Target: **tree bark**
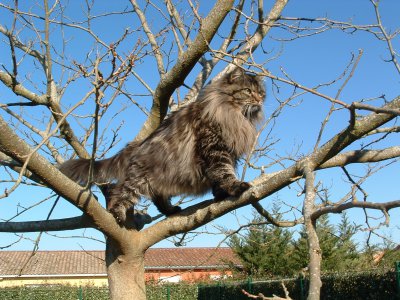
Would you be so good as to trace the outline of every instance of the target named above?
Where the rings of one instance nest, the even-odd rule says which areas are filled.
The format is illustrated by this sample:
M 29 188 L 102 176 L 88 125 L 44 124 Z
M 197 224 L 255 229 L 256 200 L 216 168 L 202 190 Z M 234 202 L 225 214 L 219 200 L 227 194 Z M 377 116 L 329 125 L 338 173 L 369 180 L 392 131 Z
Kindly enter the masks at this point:
M 305 161 L 303 172 L 306 179 L 305 190 L 305 197 L 303 209 L 304 219 L 304 224 L 306 228 L 309 256 L 310 285 L 307 300 L 320 300 L 320 291 L 322 286 L 321 277 L 321 264 L 322 252 L 320 247 L 319 240 L 316 230 L 316 220 L 312 218 L 312 213 L 315 209 L 315 198 L 316 194 L 315 189 L 315 180 L 314 167 L 310 161 Z
M 307 300 L 320 300 L 320 294 L 322 285 L 321 276 L 321 267 L 322 251 L 320 247 L 319 242 L 318 236 L 316 232 L 316 220 L 305 220 L 305 224 L 308 236 L 307 238 L 310 258 L 309 264 L 310 280 L 310 284 L 309 289 L 308 296 Z
M 132 251 L 121 251 L 121 247 L 116 243 L 109 239 L 108 238 L 106 248 L 106 262 L 108 277 L 110 299 L 127 300 L 146 300 L 145 280 L 144 269 L 144 252 L 139 249 L 129 249 Z

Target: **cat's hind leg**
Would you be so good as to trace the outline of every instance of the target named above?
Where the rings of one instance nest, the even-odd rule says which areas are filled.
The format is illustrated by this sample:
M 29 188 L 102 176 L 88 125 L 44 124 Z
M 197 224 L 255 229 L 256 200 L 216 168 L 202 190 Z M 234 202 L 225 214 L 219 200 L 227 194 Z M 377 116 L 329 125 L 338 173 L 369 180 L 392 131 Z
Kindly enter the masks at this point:
M 107 208 L 114 216 L 119 223 L 124 224 L 127 219 L 127 215 L 131 213 L 133 216 L 133 211 L 134 205 L 138 203 L 139 197 L 135 191 L 135 189 L 129 189 L 124 186 L 117 185 L 111 192 L 108 201 Z

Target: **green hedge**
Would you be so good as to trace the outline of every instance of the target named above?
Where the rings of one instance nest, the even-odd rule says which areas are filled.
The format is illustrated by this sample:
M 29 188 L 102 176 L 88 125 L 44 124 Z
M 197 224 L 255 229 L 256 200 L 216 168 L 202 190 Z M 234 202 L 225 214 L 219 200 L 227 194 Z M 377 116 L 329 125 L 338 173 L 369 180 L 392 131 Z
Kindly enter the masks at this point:
M 220 282 L 211 285 L 182 283 L 178 284 L 165 284 L 161 285 L 153 284 L 146 285 L 148 300 L 249 300 L 241 291 L 243 289 L 253 294 L 263 293 L 265 296 L 270 297 L 274 294 L 283 297 L 284 293 L 281 283 L 283 280 L 255 281 L 248 280 L 243 282 Z M 361 300 L 391 300 L 400 299 L 397 289 L 396 276 L 395 272 L 388 272 L 386 273 L 333 274 L 322 276 L 323 285 L 321 291 L 321 299 L 326 300 L 340 300 L 344 299 Z M 75 300 L 79 299 L 88 300 L 108 300 L 109 297 L 107 288 L 86 287 L 79 288 L 70 286 L 42 286 L 38 287 L 30 287 L 6 288 L 0 289 L 0 300 Z M 290 295 L 293 299 L 300 300 L 306 299 L 308 281 L 297 279 L 284 279 L 284 283 Z
M 69 286 L 48 286 L 44 287 L 40 286 L 41 287 L 28 287 L 8 288 L 4 288 L 0 289 L 0 299 L 5 300 L 48 300 L 52 299 L 57 300 L 75 300 L 79 299 L 92 300 L 109 300 L 107 288 L 100 288 L 90 287 L 80 288 Z
M 266 297 L 272 297 L 273 294 L 284 298 L 284 291 L 281 284 L 282 280 L 273 281 L 262 281 L 235 283 L 224 283 L 222 282 L 216 285 L 200 285 L 198 288 L 198 297 L 193 299 L 204 300 L 248 300 L 249 298 L 242 293 L 242 289 L 243 289 L 250 293 L 255 294 L 263 293 Z M 301 299 L 300 286 L 296 280 L 284 280 L 285 285 L 293 299 Z
M 349 299 L 372 300 L 376 299 L 383 300 L 389 300 L 400 299 L 400 298 L 397 298 L 396 276 L 395 272 L 389 272 L 385 273 L 371 273 L 349 274 L 337 274 L 322 277 L 323 286 L 321 290 L 321 298 L 329 300 L 340 299 Z
M 108 288 L 85 287 L 59 286 L 41 286 L 39 287 L 30 287 L 4 288 L 0 289 L 0 299 L 3 300 L 75 300 L 79 299 L 88 300 L 109 300 Z M 193 300 L 197 298 L 197 285 L 181 283 L 182 284 L 162 285 L 151 284 L 146 286 L 148 300 Z
M 180 283 L 178 284 L 169 284 L 171 285 L 163 284 L 159 285 L 155 284 L 147 285 L 146 290 L 147 300 L 193 300 L 197 299 L 197 285 L 184 283 Z
M 344 299 L 361 300 L 400 300 L 396 284 L 396 276 L 395 272 L 389 272 L 385 273 L 334 274 L 322 276 L 321 300 L 340 300 Z M 210 285 L 199 286 L 197 300 L 248 300 L 241 291 L 243 289 L 251 293 L 256 295 L 260 293 L 267 297 L 277 296 L 284 297 L 284 292 L 281 284 L 282 280 L 270 280 L 266 281 L 260 281 L 236 283 L 221 283 Z M 283 280 L 291 298 L 302 300 L 307 298 L 308 286 L 308 280 L 292 279 L 287 280 Z

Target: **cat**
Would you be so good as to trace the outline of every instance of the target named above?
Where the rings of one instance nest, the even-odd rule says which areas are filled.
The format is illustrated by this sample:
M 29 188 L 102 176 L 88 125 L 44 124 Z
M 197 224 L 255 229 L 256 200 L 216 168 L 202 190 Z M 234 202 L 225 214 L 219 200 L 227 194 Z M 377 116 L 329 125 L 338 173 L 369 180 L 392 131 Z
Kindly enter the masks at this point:
M 108 209 L 120 223 L 125 223 L 128 212 L 138 201 L 141 196 L 149 197 L 160 212 L 167 216 L 179 212 L 181 208 L 170 203 L 171 196 L 182 195 L 201 195 L 211 190 L 216 200 L 220 200 L 230 196 L 238 196 L 251 187 L 249 183 L 237 179 L 235 169 L 239 158 L 250 151 L 256 139 L 256 124 L 263 118 L 263 105 L 266 93 L 262 77 L 248 73 L 237 67 L 232 71 L 204 87 L 195 101 L 170 114 L 151 135 L 142 141 L 133 141 L 115 155 L 107 159 L 93 162 L 93 183 L 99 184 L 116 183 L 109 195 Z M 83 185 L 88 183 L 90 160 L 86 159 L 68 160 L 60 166 L 60 170 L 73 180 Z

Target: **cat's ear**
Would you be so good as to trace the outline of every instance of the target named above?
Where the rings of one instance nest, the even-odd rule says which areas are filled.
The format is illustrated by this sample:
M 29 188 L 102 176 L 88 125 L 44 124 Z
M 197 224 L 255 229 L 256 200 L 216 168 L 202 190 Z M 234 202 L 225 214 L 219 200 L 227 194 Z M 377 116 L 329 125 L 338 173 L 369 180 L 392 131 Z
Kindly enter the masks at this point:
M 244 71 L 239 67 L 235 67 L 231 72 L 227 74 L 227 79 L 229 83 L 233 83 L 238 81 L 239 79 L 243 78 L 244 74 Z

